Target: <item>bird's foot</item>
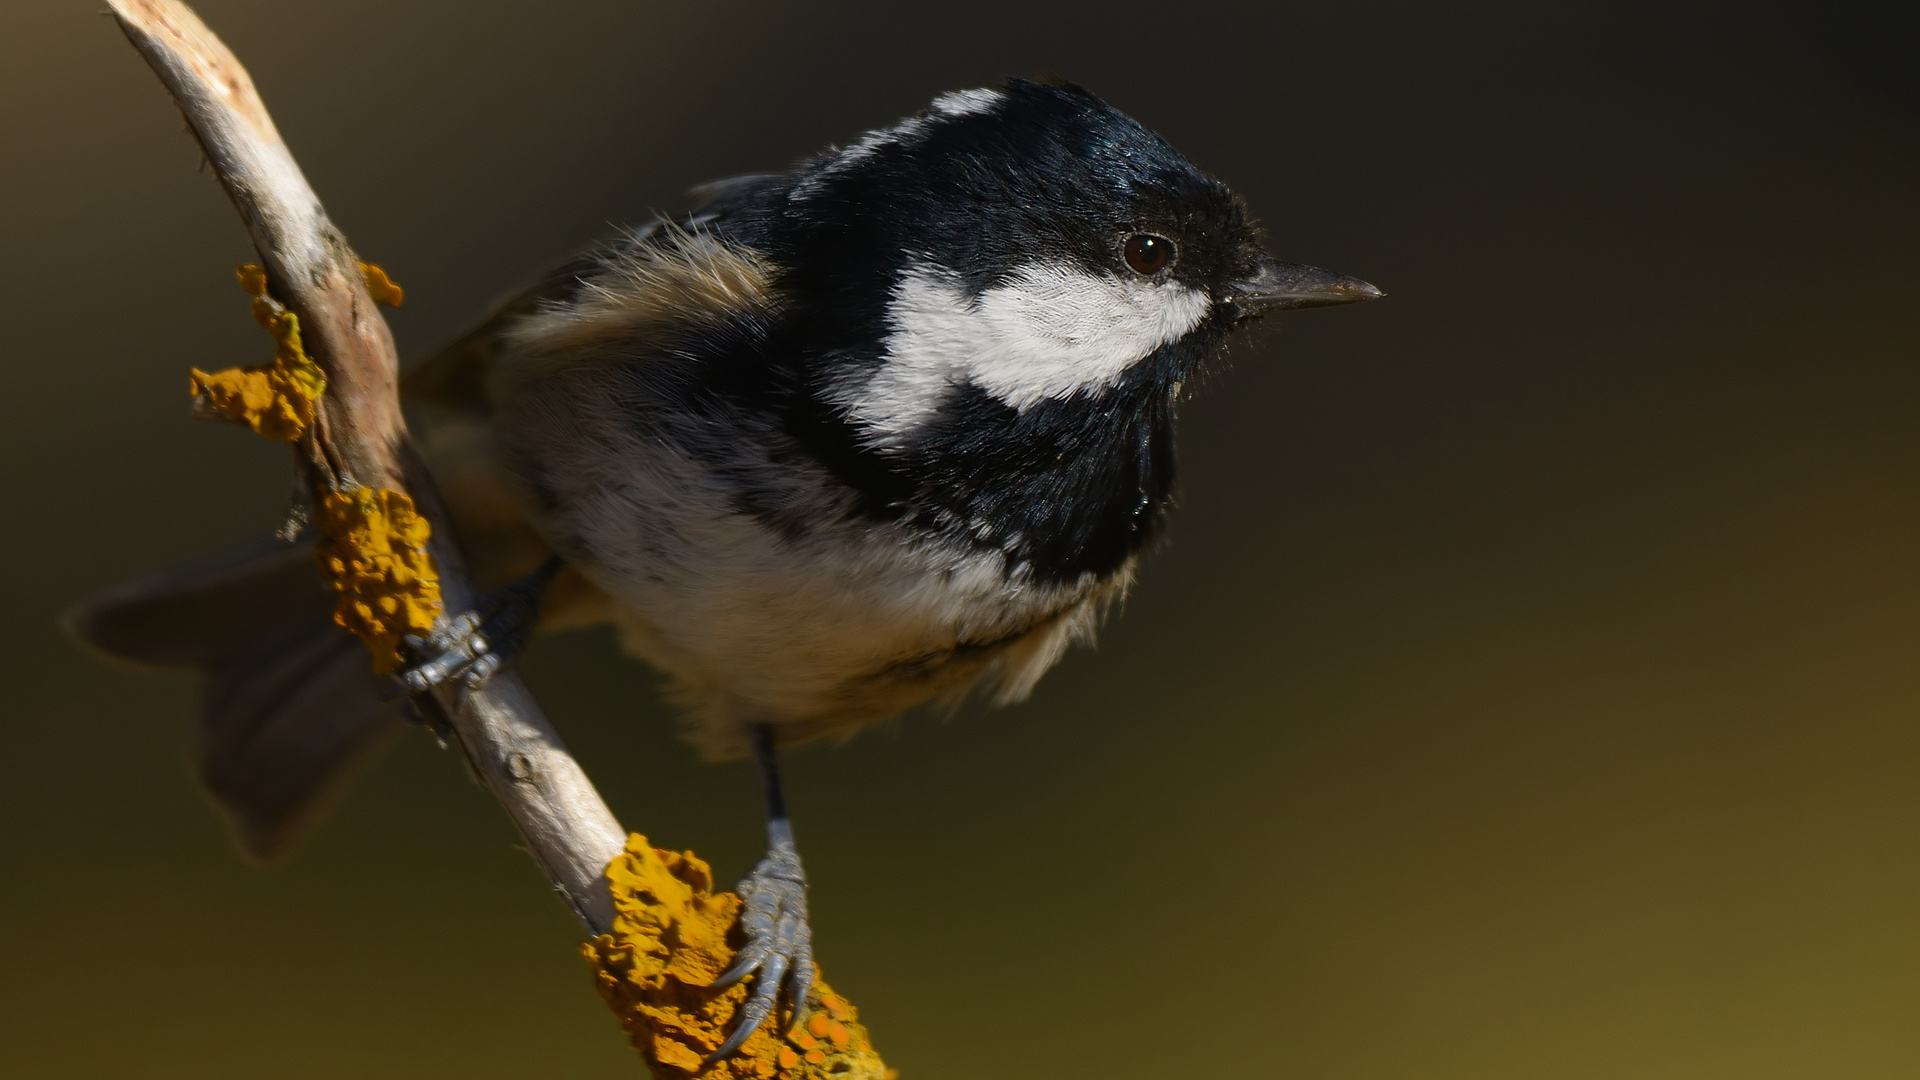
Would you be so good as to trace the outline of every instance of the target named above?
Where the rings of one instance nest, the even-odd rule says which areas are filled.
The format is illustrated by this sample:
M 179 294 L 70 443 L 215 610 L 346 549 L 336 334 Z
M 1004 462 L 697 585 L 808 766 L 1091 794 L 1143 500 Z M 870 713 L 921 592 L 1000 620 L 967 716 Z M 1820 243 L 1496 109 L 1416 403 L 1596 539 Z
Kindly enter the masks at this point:
M 469 689 L 477 689 L 520 655 L 538 618 L 542 596 L 559 566 L 551 561 L 531 575 L 481 598 L 475 610 L 437 619 L 427 636 L 406 635 L 404 643 L 415 662 L 395 674 L 401 687 L 396 693 L 420 694 L 455 678 Z
M 788 1026 L 800 1022 L 815 975 L 807 907 L 807 885 L 798 853 L 790 837 L 777 837 L 764 857 L 736 889 L 746 903 L 739 921 L 748 938 L 733 967 L 714 982 L 715 989 L 728 987 L 758 971 L 753 992 L 740 1012 L 737 1029 L 704 1061 L 707 1066 L 733 1053 L 776 1012 L 780 990 L 784 982 L 793 1014 Z

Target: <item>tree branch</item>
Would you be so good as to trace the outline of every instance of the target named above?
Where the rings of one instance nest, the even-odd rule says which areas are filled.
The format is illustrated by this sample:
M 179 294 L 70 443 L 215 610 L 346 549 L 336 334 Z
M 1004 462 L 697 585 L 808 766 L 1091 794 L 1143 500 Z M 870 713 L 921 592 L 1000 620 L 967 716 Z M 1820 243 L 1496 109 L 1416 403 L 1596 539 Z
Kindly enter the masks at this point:
M 114 16 L 176 101 L 243 221 L 266 269 L 273 296 L 297 315 L 309 351 L 328 378 L 317 421 L 296 462 L 317 502 L 330 492 L 360 486 L 405 492 L 432 527 L 429 547 L 439 567 L 442 596 L 452 612 L 470 609 L 476 597 L 438 493 L 411 443 L 399 404 L 397 355 L 388 326 L 368 292 L 358 258 L 328 216 L 283 142 L 243 66 L 190 9 L 175 0 L 110 0 Z M 444 688 L 417 702 L 455 736 L 474 771 L 508 812 L 554 887 L 590 934 L 611 931 L 615 913 L 603 871 L 626 847 L 626 834 L 517 676 L 503 672 L 478 691 Z

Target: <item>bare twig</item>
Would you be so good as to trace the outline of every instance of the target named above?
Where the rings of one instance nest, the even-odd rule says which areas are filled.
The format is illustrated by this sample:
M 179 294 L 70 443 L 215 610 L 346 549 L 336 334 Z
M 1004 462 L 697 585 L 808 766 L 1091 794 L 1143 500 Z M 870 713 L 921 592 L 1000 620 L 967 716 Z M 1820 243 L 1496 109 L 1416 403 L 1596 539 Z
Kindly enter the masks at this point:
M 273 294 L 299 317 L 309 352 L 329 378 L 316 429 L 316 453 L 295 460 L 317 498 L 340 486 L 361 485 L 407 492 L 432 525 L 431 549 L 440 569 L 442 593 L 451 612 L 471 608 L 475 595 L 438 494 L 410 441 L 397 396 L 397 358 L 391 334 L 362 281 L 359 260 L 331 221 L 278 134 L 244 67 L 190 9 L 175 0 L 110 0 L 116 19 L 176 101 L 244 222 L 268 272 Z M 623 850 L 627 836 L 517 676 L 504 672 L 479 691 L 446 689 L 421 702 L 453 731 L 475 772 L 506 809 L 556 889 L 590 933 L 605 933 L 613 926 L 613 910 L 603 871 Z

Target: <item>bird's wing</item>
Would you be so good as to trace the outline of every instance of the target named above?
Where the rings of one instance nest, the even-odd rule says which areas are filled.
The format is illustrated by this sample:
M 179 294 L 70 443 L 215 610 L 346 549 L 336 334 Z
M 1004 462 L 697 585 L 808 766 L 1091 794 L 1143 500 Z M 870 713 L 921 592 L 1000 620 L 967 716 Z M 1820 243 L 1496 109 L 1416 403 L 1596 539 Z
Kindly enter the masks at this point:
M 497 304 L 479 324 L 414 368 L 402 380 L 402 397 L 413 409 L 419 448 L 435 479 L 476 581 L 484 587 L 502 586 L 539 566 L 550 552 L 510 491 L 493 427 L 494 412 L 487 385 L 497 362 L 504 362 L 503 339 L 508 330 L 546 305 L 563 305 L 625 253 L 659 242 L 670 222 L 659 218 L 641 227 L 616 234 L 545 273 L 531 285 Z M 704 185 L 692 192 L 697 209 L 671 222 L 677 229 L 714 232 L 751 246 L 769 207 L 781 205 L 782 175 L 751 175 Z M 542 627 L 586 624 L 605 617 L 600 597 L 589 588 L 567 591 L 564 578 L 550 593 L 542 614 Z
M 498 303 L 480 323 L 402 376 L 401 395 L 406 402 L 488 412 L 484 384 L 502 331 L 514 321 L 537 310 L 544 304 L 564 301 L 578 289 L 582 278 L 600 264 L 606 245 L 599 245 L 550 270 L 534 283 Z
M 402 380 L 402 395 L 408 402 L 487 411 L 484 385 L 501 333 L 513 322 L 545 305 L 567 301 L 611 253 L 647 244 L 667 223 L 658 217 L 639 228 L 611 237 L 548 271 L 534 283 L 498 303 L 479 324 L 411 370 Z M 771 198 L 792 181 L 786 174 L 750 174 L 702 184 L 690 190 L 696 208 L 674 223 L 684 228 L 710 229 L 728 235 L 738 231 L 750 232 Z

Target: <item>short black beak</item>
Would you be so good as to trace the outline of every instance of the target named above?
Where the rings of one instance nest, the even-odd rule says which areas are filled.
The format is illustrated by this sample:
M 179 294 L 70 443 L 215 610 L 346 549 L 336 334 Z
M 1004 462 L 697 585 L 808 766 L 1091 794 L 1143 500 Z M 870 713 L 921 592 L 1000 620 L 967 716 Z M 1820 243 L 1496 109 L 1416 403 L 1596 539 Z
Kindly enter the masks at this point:
M 1353 303 L 1381 298 L 1385 293 L 1365 281 L 1314 267 L 1266 259 L 1252 278 L 1245 280 L 1230 298 L 1245 317 L 1273 311 Z

